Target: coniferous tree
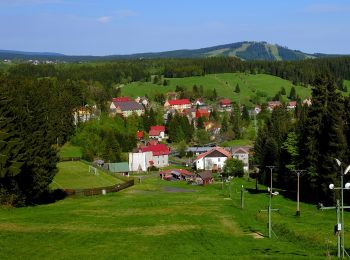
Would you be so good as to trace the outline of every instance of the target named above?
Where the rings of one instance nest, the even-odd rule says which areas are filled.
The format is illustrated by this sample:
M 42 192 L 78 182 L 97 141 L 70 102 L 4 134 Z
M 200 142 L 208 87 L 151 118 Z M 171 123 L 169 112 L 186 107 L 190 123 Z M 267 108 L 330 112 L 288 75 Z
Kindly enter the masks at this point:
M 336 182 L 338 169 L 335 162 L 334 157 L 342 161 L 346 161 L 346 157 L 347 145 L 344 133 L 344 124 L 342 118 L 344 107 L 341 95 L 337 91 L 334 80 L 329 74 L 325 74 L 316 79 L 312 94 L 312 105 L 308 110 L 307 119 L 304 121 L 303 130 L 300 137 L 300 154 L 301 166 L 307 170 L 307 177 L 303 179 L 308 183 L 309 190 L 309 195 L 317 199 L 328 200 L 334 196 L 333 192 L 329 191 L 328 184 Z
M 238 83 L 237 82 L 235 89 L 235 93 L 240 93 L 240 88 Z
M 289 97 L 287 97 L 291 100 L 296 100 L 297 96 L 296 91 L 294 86 L 292 86 L 290 92 Z

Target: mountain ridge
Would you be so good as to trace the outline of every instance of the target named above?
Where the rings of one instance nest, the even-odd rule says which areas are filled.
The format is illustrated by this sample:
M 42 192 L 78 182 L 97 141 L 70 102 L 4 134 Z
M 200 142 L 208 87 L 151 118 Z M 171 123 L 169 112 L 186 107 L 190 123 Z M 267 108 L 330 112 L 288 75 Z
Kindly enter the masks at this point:
M 63 61 L 81 61 L 100 60 L 123 59 L 136 59 L 159 58 L 194 58 L 217 57 L 235 57 L 244 60 L 256 60 L 279 61 L 290 61 L 336 56 L 342 56 L 344 55 L 316 53 L 312 54 L 303 52 L 299 50 L 293 50 L 277 44 L 273 44 L 262 41 L 263 42 L 251 41 L 243 41 L 241 42 L 231 43 L 196 49 L 183 49 L 159 52 L 150 52 L 130 54 L 120 55 L 91 56 L 87 55 L 69 55 L 53 52 L 30 52 L 10 50 L 0 50 L 0 59 L 51 59 Z

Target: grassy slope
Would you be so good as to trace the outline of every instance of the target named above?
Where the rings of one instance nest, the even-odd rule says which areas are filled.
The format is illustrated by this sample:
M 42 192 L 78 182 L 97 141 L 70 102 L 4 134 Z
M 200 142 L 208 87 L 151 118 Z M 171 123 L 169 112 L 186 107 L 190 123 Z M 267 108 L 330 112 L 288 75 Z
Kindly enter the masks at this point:
M 259 209 L 266 208 L 268 201 L 266 194 L 246 194 L 244 211 L 239 208 L 239 188 L 241 184 L 254 186 L 253 182 L 248 183 L 238 180 L 232 188 L 232 200 L 226 200 L 227 190 L 223 193 L 220 188 L 221 183 L 205 187 L 196 187 L 180 183 L 163 181 L 150 178 L 135 186 L 121 192 L 104 196 L 72 198 L 49 205 L 15 209 L 0 209 L 0 259 L 36 258 L 77 259 L 87 258 L 108 259 L 118 258 L 149 259 L 183 259 L 242 258 L 249 259 L 270 258 L 281 259 L 303 257 L 310 259 L 323 259 L 329 248 L 334 256 L 335 240 L 332 230 L 335 218 L 334 212 L 318 211 L 314 206 L 301 204 L 302 215 L 299 219 L 294 216 L 295 203 L 279 196 L 273 199 L 273 206 L 279 208 L 279 212 L 273 214 L 274 228 L 279 239 L 252 239 L 252 230 L 266 233 L 266 213 L 258 213 Z M 197 192 L 165 192 L 164 186 L 195 190 Z M 350 214 L 346 212 L 345 223 L 349 223 Z M 346 236 L 349 242 L 350 236 Z
M 51 184 L 51 188 L 55 189 L 56 188 L 73 188 L 77 189 L 82 188 L 89 188 L 110 186 L 115 184 L 121 182 L 121 181 L 112 176 L 109 175 L 100 170 L 98 171 L 99 175 L 97 177 L 88 171 L 88 165 L 82 162 L 60 162 L 57 166 L 59 170 L 54 179 L 53 183 Z
M 122 94 L 125 95 L 135 97 L 146 94 L 152 97 L 156 93 L 164 93 L 175 90 L 176 85 L 184 86 L 190 88 L 195 84 L 198 85 L 203 85 L 204 91 L 211 91 L 215 88 L 217 91 L 219 96 L 230 98 L 235 101 L 239 101 L 242 103 L 248 103 L 250 98 L 256 95 L 257 91 L 264 91 L 269 97 L 273 97 L 281 88 L 283 86 L 286 90 L 287 95 L 289 94 L 292 84 L 291 82 L 274 76 L 263 74 L 251 75 L 253 74 L 235 73 L 226 73 L 222 74 L 212 74 L 200 77 L 174 78 L 169 79 L 170 85 L 165 87 L 146 82 L 134 82 L 122 88 Z M 296 86 L 297 94 L 304 98 L 310 96 L 311 90 L 300 86 Z M 239 84 L 241 92 L 238 94 L 233 92 L 237 83 Z
M 68 142 L 69 143 L 64 144 L 60 150 L 59 152 L 59 156 L 62 158 L 73 157 L 82 157 L 82 152 L 81 147 L 75 146 L 74 146 Z

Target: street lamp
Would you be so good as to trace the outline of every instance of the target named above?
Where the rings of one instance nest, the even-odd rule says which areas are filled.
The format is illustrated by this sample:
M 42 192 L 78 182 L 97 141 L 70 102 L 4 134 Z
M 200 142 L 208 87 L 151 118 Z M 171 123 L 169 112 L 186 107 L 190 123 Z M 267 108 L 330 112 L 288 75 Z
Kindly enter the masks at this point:
M 345 255 L 344 241 L 345 237 L 344 235 L 345 231 L 344 226 L 344 194 L 343 196 L 344 187 L 346 188 L 344 189 L 349 189 L 350 187 L 350 183 L 346 183 L 345 186 L 344 185 L 344 175 L 346 175 L 350 170 L 350 165 L 347 166 L 344 172 L 343 170 L 342 163 L 339 159 L 335 158 L 336 161 L 338 165 L 341 169 L 340 174 L 341 178 L 341 182 L 340 187 L 335 187 L 334 184 L 330 184 L 329 187 L 331 190 L 340 189 L 341 191 L 341 228 L 342 230 L 340 231 L 341 237 L 342 257 L 343 259 Z
M 301 173 L 305 171 L 306 170 L 293 170 L 297 175 L 297 205 L 296 216 L 300 216 L 300 207 L 299 198 L 300 190 L 299 188 L 300 184 L 299 180 L 300 176 Z

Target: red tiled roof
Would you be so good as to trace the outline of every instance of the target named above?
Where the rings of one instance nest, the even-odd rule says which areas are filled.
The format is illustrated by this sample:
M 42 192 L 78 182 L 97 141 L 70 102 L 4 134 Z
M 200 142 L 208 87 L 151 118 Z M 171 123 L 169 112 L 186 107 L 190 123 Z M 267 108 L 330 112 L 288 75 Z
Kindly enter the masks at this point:
M 145 147 L 141 148 L 142 153 L 143 152 L 146 152 L 151 151 L 153 154 L 153 156 L 165 155 L 169 155 L 170 151 L 166 144 L 158 144 L 156 145 L 152 145 Z
M 221 105 L 229 105 L 233 102 L 229 99 L 222 99 L 220 102 Z
M 113 98 L 112 101 L 115 102 L 123 102 L 132 101 L 132 99 L 126 96 L 125 97 L 121 97 Z
M 143 133 L 144 135 L 143 131 L 137 131 L 136 135 L 137 139 L 139 139 L 143 138 Z
M 148 143 L 150 145 L 157 145 L 159 143 L 158 140 L 152 139 L 153 140 L 149 140 Z
M 198 109 L 196 112 L 196 118 L 202 117 L 203 116 L 207 118 L 209 118 L 209 111 L 206 109 Z
M 168 100 L 168 102 L 170 106 L 181 105 L 189 105 L 191 104 L 189 100 L 187 99 L 177 99 L 175 100 Z
M 160 135 L 160 131 L 159 130 L 155 130 L 151 129 L 149 132 L 149 136 L 159 136 Z
M 150 130 L 156 130 L 161 132 L 165 132 L 165 126 L 161 125 L 157 125 L 155 126 L 151 126 Z
M 217 151 L 223 154 L 227 157 L 232 157 L 230 153 L 224 149 L 220 147 L 216 147 L 208 151 L 197 156 L 195 160 L 196 161 L 200 159 L 205 157 L 211 153 L 216 150 Z

